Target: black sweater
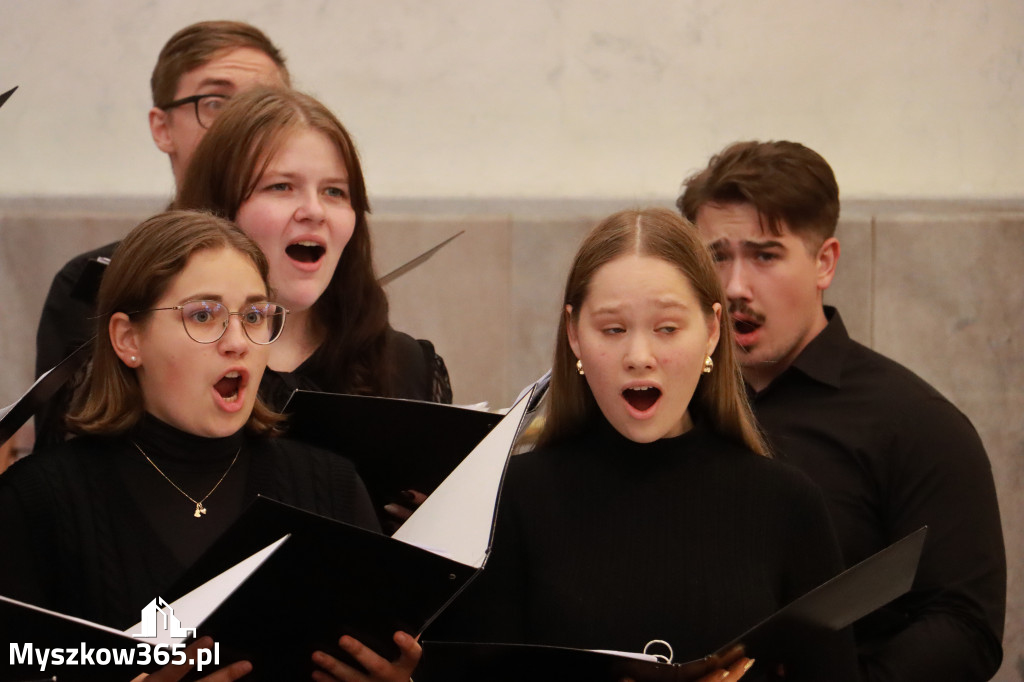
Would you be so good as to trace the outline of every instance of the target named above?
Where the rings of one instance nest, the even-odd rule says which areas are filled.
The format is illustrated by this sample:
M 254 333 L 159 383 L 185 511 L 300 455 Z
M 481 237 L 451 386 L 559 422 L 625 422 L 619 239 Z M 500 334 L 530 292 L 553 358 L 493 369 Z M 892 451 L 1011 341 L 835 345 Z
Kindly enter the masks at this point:
M 166 590 L 258 494 L 352 524 L 377 530 L 377 521 L 364 486 L 348 459 L 283 439 L 256 438 L 241 432 L 227 438 L 209 439 L 188 435 L 148 416 L 129 435 L 115 438 L 78 437 L 45 455 L 31 455 L 12 466 L 0 479 L 0 594 L 121 629 L 138 621 L 141 607 Z M 198 501 L 215 485 L 239 452 L 238 460 L 204 504 L 209 513 L 194 519 L 195 505 L 165 480 L 131 443 L 136 442 L 170 479 Z
M 708 655 L 785 604 L 841 571 L 839 552 L 821 494 L 800 472 L 753 453 L 700 426 L 681 436 L 641 445 L 625 439 L 603 421 L 586 435 L 555 447 L 513 457 L 503 491 L 492 555 L 479 579 L 426 638 L 523 642 L 640 652 L 649 640 L 663 639 L 673 646 L 677 663 Z M 834 665 L 828 670 L 808 670 L 801 660 L 787 660 L 787 679 L 856 679 L 852 638 L 844 632 L 835 638 Z M 763 661 L 747 676 L 752 680 L 767 672 L 770 661 Z

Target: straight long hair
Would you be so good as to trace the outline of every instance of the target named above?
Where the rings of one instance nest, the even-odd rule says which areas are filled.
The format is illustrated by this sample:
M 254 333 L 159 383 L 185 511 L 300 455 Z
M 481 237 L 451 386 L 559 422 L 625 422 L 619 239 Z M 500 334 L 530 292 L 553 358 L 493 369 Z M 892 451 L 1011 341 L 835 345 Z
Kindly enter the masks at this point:
M 91 364 L 84 381 L 75 394 L 67 421 L 69 429 L 77 433 L 112 435 L 125 432 L 135 425 L 144 413 L 144 398 L 135 370 L 125 365 L 116 354 L 110 340 L 108 325 L 111 315 L 118 312 L 127 313 L 152 308 L 186 267 L 195 253 L 213 249 L 230 248 L 248 258 L 257 270 L 269 294 L 268 262 L 256 243 L 232 223 L 212 215 L 189 211 L 169 211 L 151 217 L 132 230 L 116 249 L 104 274 L 98 295 L 95 337 Z M 273 431 L 282 418 L 257 399 L 246 426 L 250 431 L 261 434 Z M 133 322 L 144 324 L 146 320 L 137 315 Z
M 393 377 L 386 361 L 388 303 L 373 266 L 371 237 L 367 220 L 370 208 L 357 150 L 347 130 L 323 104 L 309 96 L 292 90 L 258 87 L 233 97 L 196 149 L 174 204 L 175 208 L 205 210 L 234 221 L 241 205 L 253 192 L 273 158 L 292 135 L 307 129 L 324 134 L 334 145 L 348 173 L 350 199 L 356 218 L 355 227 L 325 291 L 310 309 L 315 332 L 325 339 L 309 361 L 322 389 L 333 392 L 390 395 Z
M 549 393 L 549 411 L 538 442 L 539 446 L 555 444 L 582 432 L 588 423 L 601 412 L 585 378 L 579 376 L 575 364 L 576 358 L 568 342 L 567 329 L 569 317 L 564 310 L 565 304 L 572 307 L 572 322 L 576 323 L 594 276 L 603 265 L 623 255 L 634 254 L 659 258 L 676 267 L 690 283 L 707 318 L 714 316 L 713 303 L 720 303 L 724 311 L 726 300 L 709 252 L 699 239 L 694 227 L 669 209 L 652 208 L 640 210 L 626 210 L 611 215 L 595 227 L 584 240 L 577 253 L 567 278 L 558 328 Z M 702 375 L 690 403 L 710 424 L 715 431 L 761 455 L 768 455 L 768 449 L 750 410 L 739 367 L 735 360 L 731 326 L 723 320 L 718 344 L 712 354 L 714 369 L 710 374 Z

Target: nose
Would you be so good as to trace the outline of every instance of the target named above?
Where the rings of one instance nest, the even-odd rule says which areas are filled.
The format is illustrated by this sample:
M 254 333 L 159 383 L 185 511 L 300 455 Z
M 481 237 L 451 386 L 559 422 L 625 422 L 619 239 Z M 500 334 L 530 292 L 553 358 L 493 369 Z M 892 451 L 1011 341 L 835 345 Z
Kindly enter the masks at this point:
M 306 221 L 317 223 L 323 222 L 326 216 L 320 194 L 314 190 L 303 193 L 301 202 L 296 211 L 295 219 L 301 222 Z
M 750 301 L 751 295 L 749 284 L 749 280 L 741 259 L 734 259 L 726 263 L 719 263 L 719 273 L 721 281 L 725 290 L 726 297 L 730 300 L 741 300 Z
M 244 330 L 241 319 L 238 315 L 229 315 L 224 333 L 218 342 L 218 347 L 221 352 L 226 354 L 243 355 L 248 352 L 251 343 Z
M 624 364 L 628 370 L 649 369 L 653 369 L 656 363 L 652 347 L 652 341 L 647 334 L 639 333 L 631 333 L 627 342 L 626 352 L 624 358 Z

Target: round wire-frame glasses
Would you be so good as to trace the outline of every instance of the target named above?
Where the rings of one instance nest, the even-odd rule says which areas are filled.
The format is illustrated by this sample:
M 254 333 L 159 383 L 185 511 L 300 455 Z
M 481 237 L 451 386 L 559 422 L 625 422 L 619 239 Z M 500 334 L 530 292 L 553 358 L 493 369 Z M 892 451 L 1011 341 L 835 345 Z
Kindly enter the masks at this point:
M 184 329 L 189 337 L 194 341 L 205 344 L 214 343 L 220 340 L 226 331 L 232 316 L 238 316 L 243 330 L 249 340 L 260 345 L 267 345 L 277 340 L 282 332 L 288 311 L 284 307 L 274 303 L 265 301 L 246 303 L 239 311 L 231 312 L 221 302 L 204 300 L 188 301 L 182 305 L 142 310 L 129 313 L 129 317 L 139 314 L 158 311 L 171 310 L 179 311 Z
M 158 107 L 164 111 L 188 104 L 193 104 L 196 120 L 202 128 L 208 129 L 230 99 L 230 95 L 210 93 L 195 95 L 178 99 Z

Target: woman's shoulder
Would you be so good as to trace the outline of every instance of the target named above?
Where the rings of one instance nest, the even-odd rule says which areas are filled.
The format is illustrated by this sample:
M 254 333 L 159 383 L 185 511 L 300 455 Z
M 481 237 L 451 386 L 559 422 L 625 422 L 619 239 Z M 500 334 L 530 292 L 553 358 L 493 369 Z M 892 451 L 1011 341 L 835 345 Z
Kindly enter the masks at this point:
M 453 401 L 449 375 L 443 359 L 429 340 L 418 339 L 389 327 L 386 334 L 388 362 L 392 372 L 392 397 L 422 400 L 449 404 Z

